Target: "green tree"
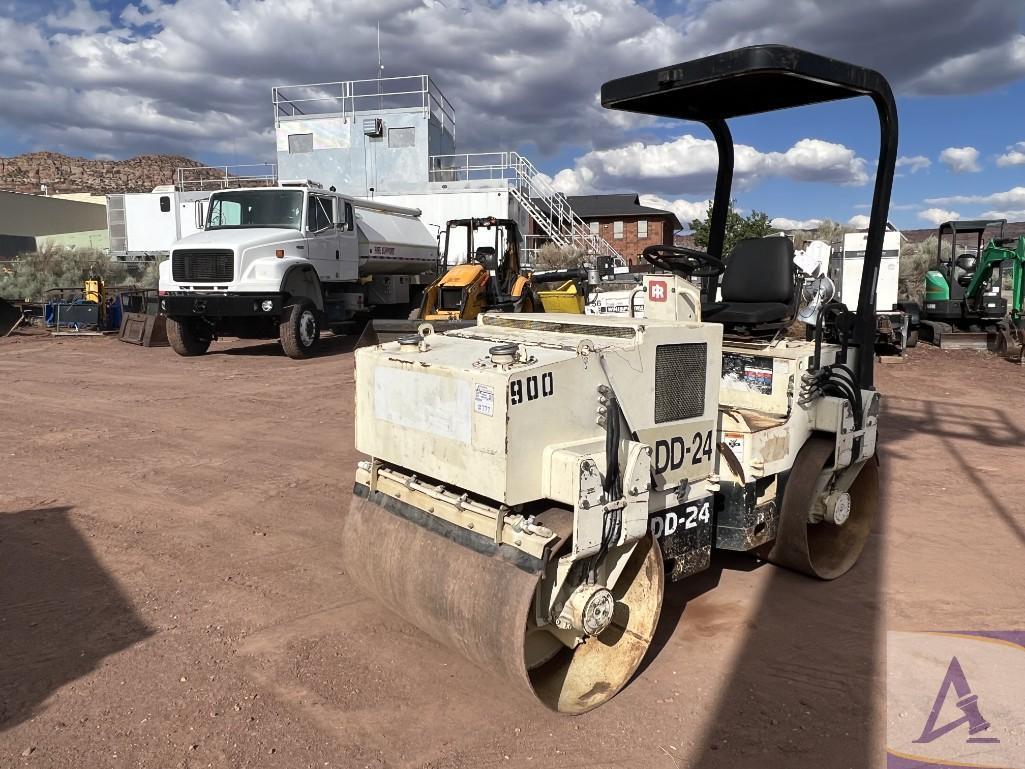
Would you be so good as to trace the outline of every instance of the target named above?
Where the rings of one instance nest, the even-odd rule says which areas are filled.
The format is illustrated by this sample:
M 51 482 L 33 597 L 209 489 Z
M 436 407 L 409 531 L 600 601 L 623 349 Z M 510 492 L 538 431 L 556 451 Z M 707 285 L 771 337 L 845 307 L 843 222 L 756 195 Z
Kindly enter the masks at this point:
M 723 255 L 728 255 L 736 243 L 747 238 L 760 238 L 771 234 L 777 230 L 771 226 L 769 217 L 766 213 L 754 210 L 747 216 L 743 216 L 735 207 L 735 201 L 731 201 L 729 213 L 727 217 L 723 250 Z M 710 202 L 704 221 L 696 219 L 691 222 L 690 228 L 693 232 L 696 245 L 703 249 L 707 249 L 709 240 L 709 223 L 711 219 L 712 207 Z

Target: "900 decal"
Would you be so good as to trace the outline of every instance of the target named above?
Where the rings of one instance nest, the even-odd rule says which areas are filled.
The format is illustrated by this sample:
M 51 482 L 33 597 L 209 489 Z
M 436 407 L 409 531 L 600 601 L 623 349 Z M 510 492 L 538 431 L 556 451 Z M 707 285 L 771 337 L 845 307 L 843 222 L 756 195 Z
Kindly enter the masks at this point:
M 658 475 L 670 470 L 679 470 L 685 463 L 689 456 L 691 465 L 698 465 L 705 461 L 712 461 L 713 438 L 712 429 L 705 432 L 697 432 L 688 440 L 681 436 L 655 441 L 654 472 Z
M 526 401 L 532 401 L 542 397 L 548 397 L 554 394 L 554 380 L 552 372 L 544 372 L 540 376 L 534 375 L 528 376 L 524 378 L 511 380 L 509 387 L 511 405 L 517 405 Z
M 658 515 L 651 517 L 649 525 L 652 536 L 656 539 L 666 536 L 672 536 L 681 528 L 685 530 L 697 528 L 701 524 L 709 524 L 711 520 L 711 510 L 710 499 L 706 498 L 684 506 L 682 510 L 678 508 L 666 511 Z

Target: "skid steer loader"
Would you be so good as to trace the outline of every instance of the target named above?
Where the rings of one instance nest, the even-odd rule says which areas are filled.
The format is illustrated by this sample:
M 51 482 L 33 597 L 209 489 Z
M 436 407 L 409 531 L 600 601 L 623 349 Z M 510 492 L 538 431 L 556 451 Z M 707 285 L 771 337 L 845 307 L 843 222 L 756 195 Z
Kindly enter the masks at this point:
M 432 335 L 429 323 L 400 341 L 357 350 L 356 446 L 370 458 L 357 465 L 352 503 L 343 523 L 345 571 L 366 594 L 480 666 L 561 713 L 582 713 L 605 703 L 627 684 L 652 642 L 666 586 L 708 568 L 713 548 L 763 553 L 772 562 L 824 580 L 839 577 L 855 564 L 872 526 L 878 495 L 876 447 L 880 409 L 873 383 L 874 298 L 897 148 L 897 112 L 887 80 L 874 71 L 782 46 L 755 46 L 611 81 L 601 88 L 604 107 L 697 121 L 709 126 L 718 146 L 719 164 L 707 252 L 663 246 L 645 252 L 659 272 L 643 277 L 644 317 L 484 313 L 473 327 Z M 876 104 L 882 132 L 858 313 L 833 303 L 821 311 L 810 341 L 784 334 L 799 308 L 801 279 L 788 238 L 742 240 L 724 260 L 721 252 L 732 187 L 733 141 L 725 119 L 864 95 Z

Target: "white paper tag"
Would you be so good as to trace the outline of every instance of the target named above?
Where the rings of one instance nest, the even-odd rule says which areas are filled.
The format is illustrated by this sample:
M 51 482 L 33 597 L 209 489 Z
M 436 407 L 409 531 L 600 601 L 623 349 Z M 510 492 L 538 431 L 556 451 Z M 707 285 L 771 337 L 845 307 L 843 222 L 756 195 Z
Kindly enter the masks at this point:
M 738 461 L 742 464 L 744 463 L 744 452 L 745 444 L 744 435 L 739 433 L 725 433 L 723 442 L 732 452 Z
M 482 384 L 476 384 L 474 398 L 474 412 L 488 416 L 493 416 L 494 410 L 494 387 Z

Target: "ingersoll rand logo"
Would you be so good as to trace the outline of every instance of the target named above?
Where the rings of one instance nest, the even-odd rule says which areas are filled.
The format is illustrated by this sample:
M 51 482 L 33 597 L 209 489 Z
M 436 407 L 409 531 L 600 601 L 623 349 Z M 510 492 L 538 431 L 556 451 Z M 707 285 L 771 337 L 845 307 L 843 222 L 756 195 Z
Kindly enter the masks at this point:
M 667 300 L 668 292 L 668 285 L 666 281 L 658 280 L 652 280 L 649 284 L 649 297 L 651 301 L 664 302 Z

